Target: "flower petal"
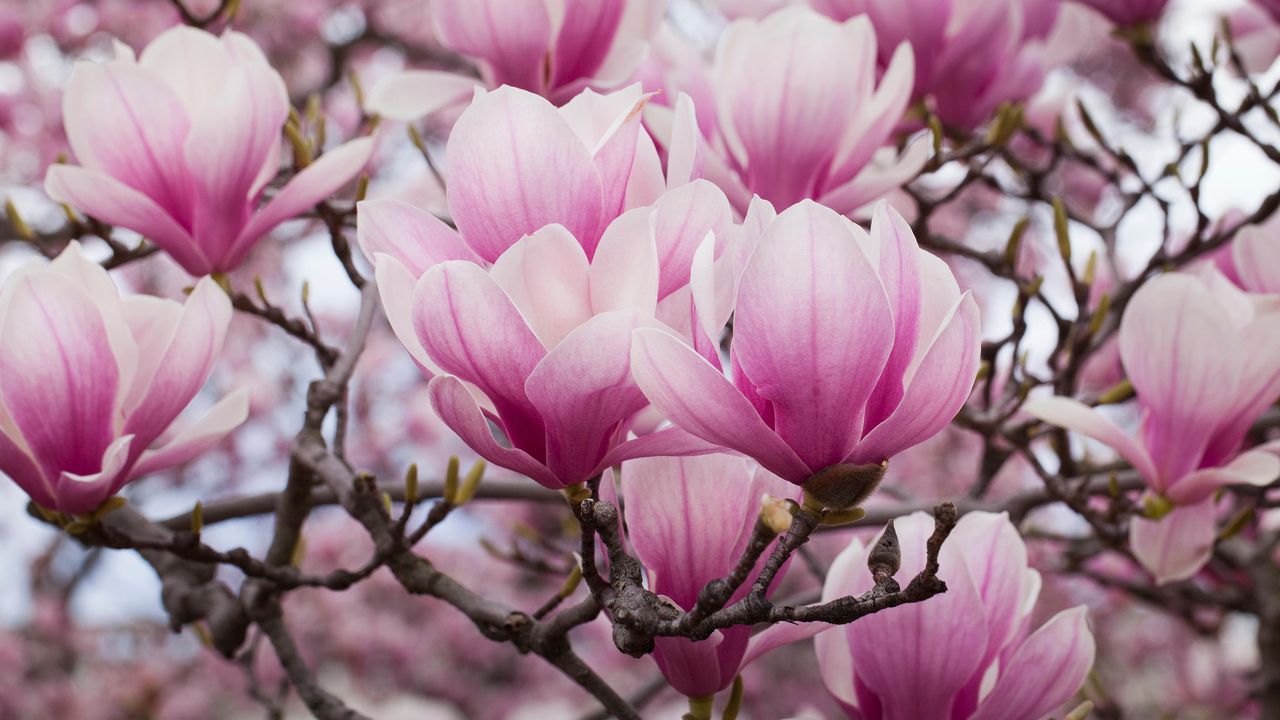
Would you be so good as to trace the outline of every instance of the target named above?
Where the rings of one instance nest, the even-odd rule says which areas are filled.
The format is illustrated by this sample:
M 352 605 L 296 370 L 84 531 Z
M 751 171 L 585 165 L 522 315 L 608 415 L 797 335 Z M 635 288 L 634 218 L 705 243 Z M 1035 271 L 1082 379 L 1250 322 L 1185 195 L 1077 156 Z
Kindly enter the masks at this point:
M 635 381 L 650 401 L 676 425 L 705 440 L 743 453 L 756 459 L 772 472 L 793 483 L 801 483 L 813 473 L 791 448 L 764 423 L 749 402 L 719 371 L 680 340 L 661 330 L 641 328 L 636 331 L 633 342 L 631 368 Z
M 217 89 L 222 87 L 235 67 L 235 59 L 226 46 L 216 35 L 193 27 L 177 25 L 161 33 L 148 43 L 137 60 L 139 65 L 162 80 L 178 97 L 188 118 L 198 118 L 205 114 L 209 104 L 214 103 Z M 220 113 L 222 106 L 214 104 Z
M 562 225 L 552 224 L 520 239 L 500 256 L 490 271 L 491 277 L 506 293 L 540 341 L 547 348 L 554 348 L 572 331 L 592 316 L 588 260 L 581 245 Z
M 249 389 L 239 388 L 221 399 L 197 420 L 173 425 L 160 439 L 160 444 L 142 453 L 130 476 L 137 477 L 185 463 L 206 452 L 220 442 L 229 434 L 245 422 L 249 414 Z
M 963 406 L 972 389 L 979 362 L 981 328 L 977 304 L 967 290 L 927 349 L 918 367 L 908 369 L 912 374 L 904 378 L 905 393 L 891 415 L 867 434 L 849 456 L 849 461 L 861 463 L 884 460 L 935 435 L 948 425 Z
M 1280 244 L 1273 231 L 1254 227 L 1243 228 L 1232 246 L 1232 258 L 1243 285 L 1250 292 L 1275 294 L 1280 292 Z
M 973 720 L 1004 720 L 1010 718 L 1040 718 L 1055 710 L 1073 696 L 1083 683 L 1094 662 L 1095 642 L 1087 623 L 1086 606 L 1078 606 L 1058 613 L 1024 642 L 1003 669 L 994 687 L 973 716 Z
M 452 376 L 442 375 L 432 379 L 428 386 L 429 399 L 433 408 L 442 421 L 479 455 L 494 464 L 521 473 L 550 489 L 558 489 L 567 486 L 544 466 L 523 450 L 501 446 L 495 439 L 478 405 L 461 381 Z
M 889 303 L 878 275 L 861 250 L 843 218 L 811 201 L 802 201 L 776 218 L 760 241 L 745 270 L 738 293 L 733 344 L 736 357 L 761 397 L 774 405 L 776 431 L 810 468 L 817 470 L 842 462 L 861 437 L 865 404 L 877 382 L 892 347 L 894 329 Z
M 417 279 L 397 258 L 379 252 L 373 259 L 375 267 L 375 278 L 384 312 L 393 331 L 419 368 L 429 378 L 439 373 L 439 368 L 430 357 L 418 338 L 413 319 L 413 299 Z
M 601 238 L 590 268 L 590 282 L 591 308 L 595 313 L 632 309 L 652 315 L 656 308 L 660 274 L 657 250 L 654 239 L 652 211 L 647 208 L 638 208 L 624 213 L 611 222 Z
M 442 43 L 452 49 L 485 61 L 491 86 L 507 85 L 536 92 L 543 90 L 544 60 L 552 44 L 551 20 L 544 2 L 509 3 L 502 0 L 437 0 L 430 9 L 437 33 Z
M 58 478 L 56 492 L 57 504 L 55 509 L 65 513 L 76 514 L 87 513 L 95 509 L 118 491 L 130 477 L 126 474 L 134 438 L 129 434 L 116 439 L 107 447 L 98 463 L 100 469 L 91 473 L 79 474 L 63 471 Z
M 449 209 L 464 239 L 485 260 L 493 262 L 522 235 L 529 234 L 550 223 L 561 223 L 585 246 L 593 249 L 602 229 L 601 216 L 603 199 L 601 180 L 589 150 L 547 100 L 507 86 L 477 97 L 453 127 L 446 155 Z
M 852 655 L 847 634 L 849 626 L 834 626 L 818 634 L 815 638 L 815 647 L 821 677 L 828 691 L 845 707 L 855 706 L 857 702 L 854 686 L 854 671 Z M 824 583 L 821 599 L 824 603 L 842 597 L 859 595 L 873 587 L 873 580 L 866 566 L 867 549 L 856 536 L 845 549 L 839 553 L 828 570 Z
M 1156 489 L 1162 489 L 1157 470 L 1146 449 L 1119 427 L 1092 408 L 1074 399 L 1062 397 L 1040 397 L 1029 400 L 1022 408 L 1025 412 L 1053 425 L 1078 432 L 1113 448 L 1126 460 Z
M 690 272 L 695 251 L 709 233 L 713 233 L 723 247 L 727 242 L 732 228 L 732 212 L 726 197 L 714 184 L 704 180 L 696 180 L 669 191 L 659 198 L 654 207 L 653 235 L 656 243 L 661 271 L 658 299 L 663 299 L 690 282 Z
M 1224 467 L 1201 469 L 1174 482 L 1166 493 L 1167 498 L 1177 504 L 1186 505 L 1199 503 L 1207 498 L 1219 488 L 1229 485 L 1250 485 L 1260 487 L 1268 485 L 1280 477 L 1280 458 L 1270 452 L 1254 451 L 1242 453 Z
M 907 369 L 916 354 L 917 345 L 929 340 L 929 336 L 921 337 L 920 317 L 923 293 L 920 260 L 921 253 L 913 233 L 903 217 L 883 200 L 875 205 L 869 241 L 877 250 L 878 272 L 887 294 L 894 324 L 894 341 L 884 371 L 868 403 L 866 425 L 873 428 L 890 415 L 903 398 Z
M 66 203 L 103 222 L 136 231 L 159 246 L 192 275 L 203 275 L 211 271 L 210 263 L 188 232 L 175 218 L 148 196 L 101 172 L 73 166 L 53 165 L 48 170 L 45 180 L 45 191 L 54 201 Z
M 396 200 L 367 200 L 357 203 L 357 242 L 367 258 L 372 261 L 377 253 L 384 253 L 396 259 L 417 279 L 432 266 L 450 260 L 467 260 L 480 263 L 480 258 L 462 240 L 459 234 L 434 215 L 418 207 Z
M 449 72 L 430 70 L 407 70 L 386 76 L 380 80 L 371 88 L 365 101 L 365 111 L 391 120 L 404 121 L 414 121 L 451 106 L 463 104 L 471 98 L 479 84 L 474 78 Z
M 1215 501 L 1211 497 L 1197 504 L 1175 507 L 1169 514 L 1155 522 L 1135 515 L 1130 524 L 1130 545 L 1135 556 L 1146 570 L 1153 575 L 1157 585 L 1191 578 L 1210 560 L 1216 537 L 1216 516 Z
M 552 61 L 551 86 L 556 87 L 578 79 L 591 77 L 601 65 L 614 43 L 624 9 L 629 3 L 603 3 L 592 0 L 564 0 L 561 20 L 557 31 Z

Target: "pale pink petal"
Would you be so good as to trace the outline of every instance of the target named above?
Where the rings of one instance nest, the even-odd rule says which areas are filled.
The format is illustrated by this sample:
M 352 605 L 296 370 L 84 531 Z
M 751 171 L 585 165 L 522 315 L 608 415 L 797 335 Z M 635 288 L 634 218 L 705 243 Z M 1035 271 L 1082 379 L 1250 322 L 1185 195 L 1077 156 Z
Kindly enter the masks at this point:
M 1195 505 L 1175 507 L 1169 514 L 1156 521 L 1135 516 L 1130 523 L 1130 545 L 1134 554 L 1145 569 L 1153 575 L 1157 584 L 1188 579 L 1197 573 L 1210 559 L 1216 537 L 1216 513 L 1214 500 L 1210 498 Z
M 1224 310 L 1200 281 L 1188 275 L 1170 274 L 1155 278 L 1138 289 L 1125 311 L 1118 334 L 1123 365 L 1144 409 L 1143 441 L 1166 483 L 1171 482 L 1197 468 L 1213 433 L 1235 408 L 1245 352 L 1240 336 L 1233 330 Z
M 418 207 L 396 200 L 368 200 L 357 203 L 357 242 L 367 258 L 372 261 L 377 253 L 384 253 L 396 259 L 416 278 L 436 264 L 450 260 L 468 260 L 479 263 L 480 259 L 463 241 L 455 231 L 434 215 Z
M 900 155 L 891 147 L 879 148 L 871 165 L 866 165 L 853 180 L 825 191 L 819 196 L 819 202 L 841 213 L 849 214 L 897 189 L 918 175 L 929 160 L 930 146 L 927 137 L 919 137 L 912 141 Z
M 963 406 L 972 389 L 978 367 L 981 341 L 981 327 L 977 305 L 967 290 L 926 351 L 918 367 L 909 369 L 913 374 L 903 378 L 907 388 L 902 398 L 888 418 L 870 430 L 849 457 L 852 462 L 880 462 L 935 435 L 948 425 Z
M 623 200 L 623 208 L 629 210 L 651 205 L 667 188 L 663 174 L 662 161 L 649 131 L 648 133 L 643 132 L 638 134 L 633 162 Z M 667 109 L 651 103 L 646 106 L 646 123 L 650 113 Z
M 407 70 L 383 77 L 369 91 L 365 101 L 365 111 L 391 120 L 413 121 L 445 108 L 463 104 L 471 98 L 478 84 L 476 79 L 455 73 L 431 70 Z
M 439 373 L 439 368 L 428 355 L 417 335 L 413 322 L 413 297 L 417 279 L 400 261 L 389 255 L 380 253 L 373 258 L 375 269 L 375 279 L 379 292 L 384 312 L 393 331 L 420 369 L 429 378 Z
M 870 162 L 875 153 L 889 142 L 896 126 L 901 122 L 912 95 L 915 56 L 909 44 L 902 44 L 896 50 L 869 102 L 858 110 L 853 123 L 848 127 L 836 160 L 837 166 L 827 183 L 842 183 L 853 178 Z
M 178 24 L 154 38 L 144 49 L 138 59 L 139 65 L 159 78 L 173 91 L 181 102 L 188 118 L 196 119 L 204 115 L 209 107 L 218 108 L 214 115 L 222 111 L 224 107 L 215 103 L 215 96 L 235 67 L 235 59 L 227 47 L 217 36 L 202 30 Z
M 613 444 L 623 421 L 644 407 L 648 402 L 630 377 L 632 331 L 646 322 L 640 314 L 629 312 L 610 312 L 594 317 L 570 333 L 543 358 L 529 375 L 523 388 L 546 425 L 546 466 L 567 485 L 585 481 Z
M 126 320 L 125 305 L 128 299 L 122 299 L 117 287 L 106 269 L 83 254 L 79 242 L 74 240 L 46 267 L 67 277 L 90 296 L 102 315 L 107 336 L 119 368 L 120 386 L 125 389 L 132 385 L 140 362 L 139 350 Z
M 523 450 L 502 446 L 495 439 L 483 414 L 468 390 L 458 379 L 447 375 L 441 375 L 432 379 L 428 386 L 428 393 L 432 407 L 443 422 L 462 438 L 464 442 L 482 457 L 496 465 L 521 473 L 548 488 L 557 489 L 567 486 L 544 466 Z
M 726 451 L 723 447 L 703 440 L 678 427 L 667 427 L 621 443 L 612 448 L 597 465 L 591 475 L 600 474 L 609 468 L 637 458 L 654 457 L 677 457 L 701 455 Z
M 540 1 L 512 3 L 502 0 L 436 0 L 431 7 L 431 15 L 441 42 L 454 50 L 484 60 L 491 85 L 508 85 L 537 92 L 542 91 L 545 74 L 544 59 L 552 44 L 552 27 L 545 3 Z
M 722 243 L 726 243 L 733 228 L 731 208 L 723 192 L 713 184 L 704 180 L 697 180 L 666 192 L 654 206 L 653 235 L 656 243 L 661 271 L 658 299 L 662 299 L 690 282 L 690 272 L 695 251 L 710 232 Z
M 588 149 L 555 109 L 545 99 L 507 86 L 476 98 L 454 126 L 446 152 L 450 212 L 465 240 L 483 259 L 492 262 L 516 240 L 552 222 L 564 225 L 586 247 L 593 249 L 602 229 L 603 193 L 601 179 Z
M 223 262 L 228 269 L 238 265 L 257 241 L 277 225 L 309 209 L 341 188 L 354 178 L 366 165 L 374 149 L 374 137 L 363 137 L 348 142 L 327 152 L 292 178 L 269 202 L 254 214 L 237 238 L 229 258 Z
M 777 623 L 751 636 L 746 652 L 741 661 L 742 668 L 766 654 L 781 647 L 817 636 L 821 632 L 831 627 L 825 623 L 813 622 L 805 623 Z
M 1266 486 L 1280 477 L 1280 457 L 1265 451 L 1244 452 L 1224 467 L 1201 469 L 1174 482 L 1167 490 L 1166 497 L 1177 504 L 1184 505 L 1196 504 L 1206 499 L 1216 490 L 1226 485 L 1239 485 Z
M 568 334 L 592 316 L 588 259 L 578 241 L 561 225 L 549 225 L 517 241 L 499 257 L 490 271 L 491 277 L 506 293 L 545 348 L 553 348 Z
M 140 354 L 160 357 L 149 377 L 146 393 L 135 407 L 129 410 L 124 432 L 137 435 L 139 451 L 151 443 L 187 405 L 205 382 L 221 349 L 232 312 L 231 303 L 224 290 L 211 279 L 202 277 L 183 306 L 181 315 L 164 336 L 139 338 Z
M 778 216 L 760 241 L 743 275 L 735 313 L 734 350 L 743 370 L 762 398 L 773 404 L 776 431 L 810 468 L 819 469 L 842 462 L 862 435 L 864 407 L 889 356 L 894 330 L 889 302 L 877 274 L 840 215 L 805 200 Z
M 239 388 L 221 399 L 198 419 L 193 421 L 175 423 L 159 440 L 159 444 L 142 453 L 130 476 L 137 477 L 188 462 L 217 445 L 229 434 L 245 422 L 249 414 L 249 389 Z
M 126 471 L 134 438 L 130 434 L 114 440 L 106 449 L 98 462 L 99 469 L 89 473 L 80 474 L 64 471 L 58 476 L 56 492 L 57 504 L 55 509 L 65 513 L 78 514 L 91 512 L 117 492 L 129 480 Z
M 1113 448 L 1139 472 L 1157 491 L 1164 488 L 1153 462 L 1145 449 L 1122 429 L 1090 407 L 1073 399 L 1062 397 L 1034 397 L 1022 407 L 1025 412 L 1053 425 L 1078 432 Z
M 492 401 L 513 446 L 535 452 L 541 457 L 544 445 L 541 419 L 525 394 L 525 381 L 546 351 L 510 299 L 487 273 L 475 264 L 463 261 L 450 261 L 433 267 L 418 281 L 413 297 L 413 321 L 417 337 L 431 359 L 444 371 L 475 385 Z
M 987 636 L 986 652 L 983 659 L 984 666 L 995 660 L 1005 646 L 1014 640 L 1023 618 L 1024 593 L 1028 563 L 1027 547 L 1006 513 L 972 512 L 963 516 L 948 539 L 964 549 L 963 557 L 969 566 L 970 573 L 981 599 L 986 620 Z
M 924 293 L 919 259 L 922 254 L 911 229 L 902 216 L 883 200 L 875 205 L 869 241 L 877 250 L 878 273 L 886 291 L 894 323 L 893 345 L 883 373 L 868 403 L 866 425 L 874 427 L 891 415 L 903 397 L 907 369 L 915 356 L 917 345 L 930 340 L 931 336 L 921 336 L 920 316 Z M 975 321 L 974 331 L 980 331 Z
M 639 208 L 625 212 L 610 223 L 601 238 L 590 268 L 590 304 L 594 313 L 632 309 L 652 315 L 656 307 L 660 274 L 658 256 L 654 238 L 652 211 L 647 208 Z
M 1055 710 L 1070 699 L 1084 682 L 1093 664 L 1095 656 L 1095 643 L 1087 622 L 1086 606 L 1077 606 L 1056 615 L 1027 639 L 1002 669 L 996 684 L 973 716 L 972 720 L 1005 720 L 1013 718 L 1040 718 Z
M 699 127 L 693 102 L 688 95 L 682 92 L 678 96 L 673 109 L 669 134 L 665 136 L 664 144 L 667 154 L 666 182 L 668 188 L 675 188 L 690 182 L 702 176 L 702 167 L 705 155 L 702 136 Z
M 661 330 L 643 328 L 636 331 L 633 343 L 631 368 L 634 379 L 650 401 L 675 424 L 705 440 L 752 456 L 771 471 L 790 482 L 801 483 L 813 473 L 790 448 L 764 423 L 749 402 L 719 371 L 680 340 Z
M 635 162 L 639 135 L 642 131 L 640 115 L 649 96 L 640 94 L 640 88 L 638 84 L 603 97 L 589 90 L 584 91 L 560 111 L 590 149 L 601 182 L 602 198 L 601 211 L 603 219 L 613 217 L 623 210 L 630 178 Z M 581 239 L 589 256 L 594 256 L 596 237 L 587 237 Z M 584 128 L 583 120 L 574 118 L 585 113 L 590 121 Z
M 1240 335 L 1245 338 L 1242 376 L 1235 398 L 1236 404 L 1225 423 L 1219 425 L 1207 447 L 1201 465 L 1217 465 L 1236 452 L 1249 429 L 1264 412 L 1280 398 L 1280 364 L 1275 359 L 1280 356 L 1280 312 L 1265 310 L 1257 314 L 1240 329 Z
M 87 475 L 99 472 L 106 448 L 116 439 L 117 402 L 120 391 L 118 368 L 100 312 L 88 294 L 58 272 L 25 272 L 11 279 L 6 290 L 7 301 L 0 336 L 10 340 L 0 344 L 0 392 L 16 429 L 20 432 L 29 451 L 47 478 L 56 478 L 63 472 Z
M 68 204 L 101 221 L 136 231 L 163 249 L 188 272 L 194 275 L 203 275 L 211 271 L 211 265 L 185 228 L 152 199 L 117 180 L 97 171 L 64 165 L 52 165 L 45 178 L 45 190 L 52 199 Z
M 828 691 L 846 707 L 856 705 L 853 660 L 847 635 L 847 626 L 837 626 L 819 633 L 815 638 L 815 651 L 817 655 L 820 674 Z M 835 559 L 828 570 L 824 583 L 821 600 L 827 602 L 843 597 L 861 594 L 872 587 L 873 581 L 866 564 L 867 550 L 856 536 L 850 543 Z
M 100 171 L 147 196 L 184 226 L 189 226 L 192 201 L 182 147 L 188 134 L 189 120 L 177 95 L 159 77 L 132 63 L 112 62 L 101 65 L 80 61 L 75 67 L 63 97 L 63 114 L 68 141 L 79 162 L 87 169 Z

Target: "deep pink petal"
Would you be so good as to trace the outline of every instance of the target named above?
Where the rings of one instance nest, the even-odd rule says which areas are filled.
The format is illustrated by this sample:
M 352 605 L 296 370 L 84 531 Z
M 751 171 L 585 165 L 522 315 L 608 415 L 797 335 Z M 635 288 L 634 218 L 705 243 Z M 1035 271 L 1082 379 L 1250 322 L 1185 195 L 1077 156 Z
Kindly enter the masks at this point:
M 602 230 L 603 193 L 601 179 L 589 150 L 546 99 L 508 87 L 477 97 L 453 127 L 446 155 L 450 211 L 465 241 L 490 263 L 518 239 L 550 223 L 560 223 L 592 250 Z
M 1059 613 L 1027 639 L 1002 669 L 998 681 L 973 716 L 973 720 L 1003 720 L 1011 718 L 1040 718 L 1055 710 L 1070 699 L 1084 682 L 1095 658 L 1095 642 L 1088 626 L 1085 606 L 1079 606 Z
M 877 250 L 878 272 L 887 294 L 894 324 L 893 346 L 882 375 L 868 403 L 866 425 L 873 428 L 891 415 L 903 397 L 907 369 L 916 354 L 917 345 L 931 340 L 929 336 L 921 337 L 920 319 L 923 292 L 919 258 L 922 254 L 911 229 L 902 216 L 884 201 L 879 201 L 874 210 L 869 243 Z M 968 354 L 961 352 L 959 358 L 965 358 Z M 973 330 L 980 333 L 975 321 Z
M 771 471 L 790 482 L 801 483 L 813 473 L 791 448 L 762 421 L 751 405 L 718 370 L 678 339 L 661 330 L 643 328 L 636 331 L 633 343 L 631 368 L 634 379 L 650 401 L 676 425 L 705 440 L 741 452 L 754 458 Z
M 563 85 L 574 80 L 591 77 L 601 65 L 613 44 L 627 2 L 600 2 L 596 0 L 566 0 L 563 4 L 563 18 L 556 37 L 554 52 L 552 56 L 552 87 Z
M 99 470 L 83 474 L 64 471 L 58 477 L 56 490 L 57 504 L 55 509 L 65 513 L 78 514 L 91 512 L 117 492 L 128 480 L 127 469 L 132 453 L 131 448 L 134 438 L 129 434 L 114 440 L 106 449 L 97 463 Z
M 512 3 L 501 0 L 439 0 L 431 6 L 431 15 L 441 42 L 452 49 L 486 61 L 490 83 L 495 86 L 504 84 L 536 92 L 543 90 L 544 61 L 552 42 L 552 27 L 545 3 L 540 1 Z
M 1157 584 L 1188 579 L 1196 574 L 1210 559 L 1216 537 L 1216 513 L 1214 500 L 1210 498 L 1195 505 L 1176 507 L 1166 516 L 1155 522 L 1136 516 L 1130 522 L 1130 546 L 1142 566 L 1153 575 Z
M 861 437 L 864 409 L 890 353 L 894 330 L 890 307 L 879 277 L 858 246 L 846 220 L 826 208 L 805 200 L 777 217 L 761 239 L 742 277 L 735 314 L 734 352 L 762 398 L 772 403 L 775 415 L 774 428 L 810 468 L 819 469 L 842 462 Z

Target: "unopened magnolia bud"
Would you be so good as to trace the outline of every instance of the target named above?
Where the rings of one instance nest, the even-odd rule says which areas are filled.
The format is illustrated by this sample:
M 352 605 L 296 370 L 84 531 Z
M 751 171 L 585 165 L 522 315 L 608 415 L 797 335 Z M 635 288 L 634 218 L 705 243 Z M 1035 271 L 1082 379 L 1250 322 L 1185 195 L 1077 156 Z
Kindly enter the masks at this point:
M 873 546 L 868 556 L 868 567 L 877 582 L 892 577 L 899 570 L 901 561 L 901 552 L 900 545 L 893 520 L 890 520 L 877 543 Z
M 887 460 L 877 464 L 842 464 L 829 467 L 817 473 L 804 482 L 803 487 L 807 505 L 811 499 L 825 508 L 834 511 L 845 510 L 859 505 L 874 492 L 883 478 L 887 467 Z
M 759 519 L 776 535 L 786 532 L 790 526 L 797 504 L 791 500 L 776 498 L 766 494 L 762 498 L 762 506 Z

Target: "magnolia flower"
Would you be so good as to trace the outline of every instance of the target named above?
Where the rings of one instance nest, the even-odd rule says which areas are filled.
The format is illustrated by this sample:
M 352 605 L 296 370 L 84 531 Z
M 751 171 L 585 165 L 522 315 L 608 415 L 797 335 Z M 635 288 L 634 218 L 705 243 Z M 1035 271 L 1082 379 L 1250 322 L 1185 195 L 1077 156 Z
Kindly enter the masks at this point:
M 1248 292 L 1263 294 L 1280 294 L 1280 237 L 1276 236 L 1275 227 L 1271 224 L 1260 226 L 1247 226 L 1241 229 L 1230 247 L 1230 263 L 1239 286 Z
M 700 590 L 709 582 L 730 574 L 750 539 L 765 493 L 781 498 L 794 497 L 796 488 L 760 469 L 753 471 L 747 459 L 720 453 L 695 457 L 634 459 L 622 465 L 621 494 L 625 510 L 627 539 L 647 573 L 649 589 L 687 611 L 695 606 Z M 752 637 L 750 626 L 737 626 L 717 631 L 708 639 L 696 642 L 685 638 L 655 638 L 654 661 L 673 688 L 691 698 L 709 697 L 729 686 L 744 667 L 762 654 L 786 643 L 813 633 L 797 634 L 792 625 L 781 623 Z M 733 603 L 749 592 L 748 582 L 728 602 Z
M 673 336 L 655 329 L 637 329 L 632 356 L 632 375 L 653 405 L 676 425 L 703 439 L 753 457 L 773 473 L 798 485 L 831 465 L 879 463 L 937 433 L 951 421 L 970 392 L 977 368 L 980 336 L 978 309 L 968 292 L 962 294 L 944 262 L 920 250 L 906 222 L 884 202 L 876 206 L 870 234 L 827 208 L 806 200 L 770 220 L 771 210 L 758 202 L 749 213 L 737 253 L 749 256 L 739 278 L 718 279 L 696 260 L 693 292 L 699 325 L 709 318 L 712 338 L 733 309 L 732 381 L 723 375 L 713 352 L 698 353 Z
M 659 0 L 524 0 L 432 0 L 431 14 L 441 44 L 478 62 L 487 87 L 511 86 L 544 96 L 559 105 L 586 89 L 612 90 L 629 82 L 646 56 L 649 40 L 661 24 L 665 4 Z M 466 100 L 478 83 L 472 78 L 441 71 L 410 70 L 387 77 L 372 88 L 366 106 L 370 111 L 396 120 L 412 120 Z
M 1083 605 L 1060 612 L 1033 633 L 1029 625 L 1040 588 L 1040 575 L 1028 566 L 1026 546 L 1005 513 L 970 512 L 962 517 L 941 549 L 939 576 L 947 583 L 947 592 L 928 601 L 891 608 L 820 633 L 814 640 L 823 681 L 851 718 L 862 720 L 914 720 L 920 718 L 951 718 L 955 720 L 1032 720 L 1046 716 L 1072 697 L 1093 665 L 1096 648 Z M 822 596 L 823 602 L 870 591 L 874 584 L 867 566 L 869 549 L 856 539 L 834 561 L 827 575 Z M 932 517 L 920 512 L 895 521 L 901 554 L 899 577 L 911 578 L 925 567 L 926 542 L 933 530 Z
M 210 279 L 201 279 L 184 304 L 146 296 L 121 297 L 105 269 L 85 258 L 74 242 L 52 263 L 33 260 L 13 274 L 0 289 L 0 335 L 11 340 L 0 345 L 0 468 L 40 506 L 67 513 L 86 513 L 96 508 L 134 478 L 185 462 L 218 442 L 248 417 L 248 394 L 241 390 L 223 398 L 198 421 L 174 425 L 174 420 L 204 384 L 220 351 L 232 310 L 226 294 Z
M 910 100 L 913 63 L 910 46 L 892 46 L 892 60 L 877 83 L 875 32 L 866 16 L 839 24 L 805 7 L 789 7 L 760 20 L 741 19 L 730 25 L 720 41 L 713 72 L 719 139 L 705 171 L 744 210 L 753 192 L 782 209 L 809 197 L 844 214 L 860 208 L 915 176 L 926 160 L 927 144 L 918 143 L 902 158 L 882 167 L 871 164 L 881 150 L 893 157 L 894 153 L 887 145 Z
M 449 210 L 465 243 L 484 261 L 493 262 L 520 238 L 554 222 L 564 226 L 578 239 L 590 259 L 604 230 L 626 208 L 652 203 L 666 188 L 681 185 L 696 177 L 696 124 L 687 102 L 682 108 L 674 131 L 683 150 L 670 152 L 665 177 L 652 143 L 641 128 L 639 113 L 645 101 L 638 85 L 606 96 L 586 90 L 559 110 L 539 96 L 508 87 L 479 95 L 460 117 L 451 134 L 446 153 Z
M 392 327 L 421 368 L 430 376 L 430 401 L 440 418 L 483 458 L 522 473 L 548 487 L 561 488 L 580 483 L 629 456 L 709 451 L 709 446 L 673 429 L 624 444 L 628 420 L 648 404 L 629 376 L 632 329 L 643 326 L 674 332 L 655 320 L 659 299 L 676 293 L 680 266 L 687 278 L 693 255 L 728 204 L 709 183 L 701 181 L 669 193 L 656 207 L 628 212 L 611 223 L 590 256 L 584 243 L 563 225 L 548 225 L 510 245 L 487 271 L 471 248 L 439 220 L 416 208 L 396 202 L 362 203 L 358 211 L 358 237 L 365 253 L 375 260 L 378 285 Z M 501 445 L 488 428 L 486 416 L 500 429 L 510 446 Z
M 1161 519 L 1135 518 L 1131 524 L 1131 545 L 1140 562 L 1162 582 L 1188 578 L 1208 561 L 1215 537 L 1213 492 L 1228 484 L 1266 485 L 1280 475 L 1280 460 L 1264 450 L 1240 451 L 1247 429 L 1280 395 L 1280 311 L 1256 305 L 1211 269 L 1205 279 L 1174 272 L 1145 283 L 1128 304 L 1118 332 L 1121 361 L 1136 394 L 1142 418 L 1135 438 L 1094 409 L 1067 397 L 1036 398 L 1025 406 L 1028 413 L 1056 425 L 1073 430 L 1111 446 L 1141 474 L 1150 492 L 1175 508 Z
M 274 227 L 330 195 L 357 174 L 372 154 L 372 138 L 361 138 L 330 151 L 292 178 L 261 208 L 256 207 L 266 185 L 276 176 L 280 164 L 281 130 L 290 110 L 285 84 L 250 38 L 232 31 L 219 38 L 194 28 L 176 27 L 155 38 L 136 61 L 127 46 L 117 44 L 117 58 L 104 64 L 77 62 L 62 102 L 66 134 L 80 166 L 53 165 L 44 178 L 47 194 L 105 222 L 134 230 L 150 239 L 193 275 L 230 271 L 241 263 L 254 244 Z
M 928 100 L 944 124 L 972 128 L 986 121 L 1001 102 L 1026 100 L 1041 86 L 1044 70 L 1039 58 L 1040 47 L 1052 29 L 1059 10 L 1059 0 L 828 0 L 809 0 L 817 10 L 839 21 L 866 14 L 878 38 L 880 67 L 891 67 L 895 48 L 907 42 L 914 53 L 914 100 Z
M 1158 19 L 1163 12 L 1169 0 L 1075 0 L 1096 10 L 1117 25 L 1126 27 L 1149 23 Z

